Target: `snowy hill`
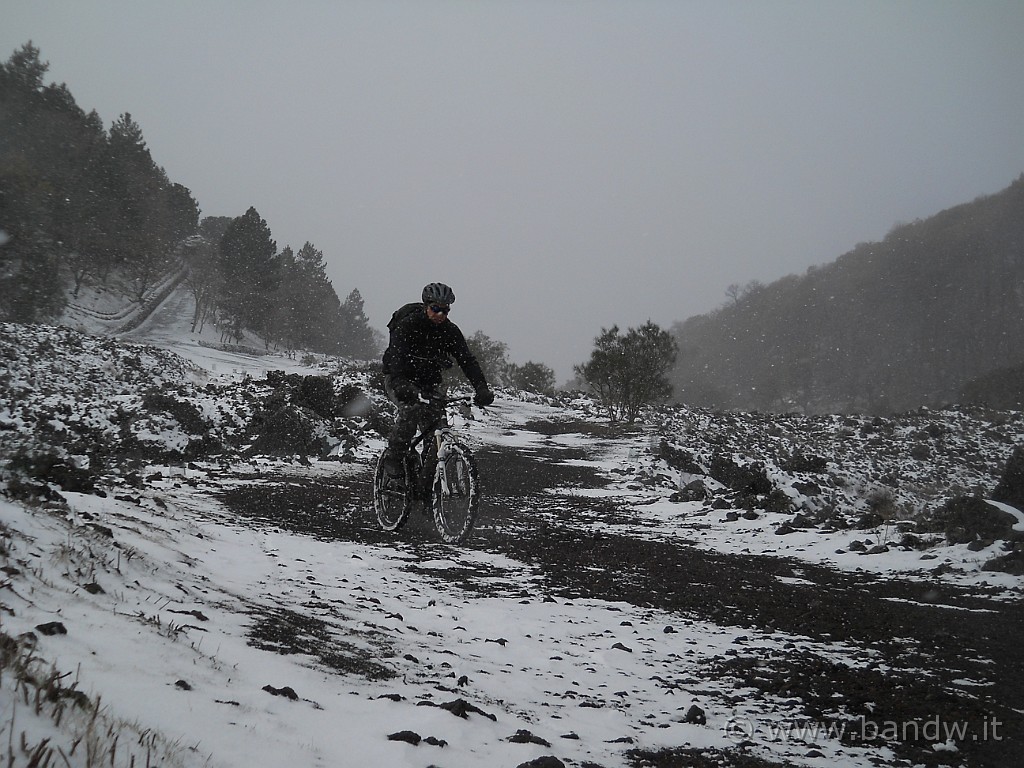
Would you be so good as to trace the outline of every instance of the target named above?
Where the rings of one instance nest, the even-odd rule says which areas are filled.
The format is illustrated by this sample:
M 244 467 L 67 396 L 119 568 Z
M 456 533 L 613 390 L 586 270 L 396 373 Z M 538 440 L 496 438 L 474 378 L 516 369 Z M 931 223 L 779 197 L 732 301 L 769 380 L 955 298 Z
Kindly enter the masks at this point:
M 188 296 L 178 290 L 136 328 L 116 338 L 62 328 L 0 325 L 0 451 L 4 496 L 0 501 L 0 551 L 2 555 L 0 704 L 14 765 L 523 766 L 1013 765 L 1022 731 L 1022 664 L 1015 633 L 1024 630 L 1018 547 L 1024 516 L 1010 504 L 987 501 L 1024 434 L 1022 413 L 951 410 L 886 419 L 774 417 L 675 408 L 654 409 L 636 429 L 610 427 L 584 395 L 551 400 L 512 392 L 454 425 L 477 453 L 486 492 L 480 524 L 465 546 L 443 546 L 423 519 L 394 535 L 378 531 L 370 503 L 369 473 L 389 411 L 369 370 L 334 360 L 241 354 L 187 334 Z M 311 452 L 263 451 L 266 425 L 287 408 L 310 416 Z M 335 398 L 317 416 L 302 383 L 329 379 Z

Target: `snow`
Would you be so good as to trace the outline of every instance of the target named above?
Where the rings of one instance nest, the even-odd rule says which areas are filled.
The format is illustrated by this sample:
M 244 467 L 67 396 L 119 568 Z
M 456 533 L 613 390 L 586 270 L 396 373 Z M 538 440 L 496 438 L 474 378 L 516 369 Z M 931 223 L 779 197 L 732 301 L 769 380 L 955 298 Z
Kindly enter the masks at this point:
M 31 746 L 49 737 L 73 765 L 100 765 L 85 752 L 115 751 L 103 764 L 206 766 L 515 766 L 552 753 L 570 765 L 626 766 L 625 750 L 683 745 L 725 749 L 752 737 L 767 754 L 802 765 L 870 766 L 893 757 L 885 747 L 846 745 L 825 736 L 812 742 L 820 757 L 756 735 L 800 714 L 781 699 L 771 711 L 702 674 L 710 660 L 736 649 L 767 654 L 790 644 L 855 667 L 879 662 L 871 652 L 839 640 L 825 643 L 780 632 L 760 633 L 617 602 L 553 598 L 530 566 L 487 551 L 409 542 L 398 535 L 383 546 L 321 539 L 235 518 L 209 489 L 248 482 L 236 475 L 216 479 L 207 466 L 173 463 L 144 466 L 144 487 L 104 496 L 62 490 L 62 500 L 31 504 L 0 499 L 0 548 L 6 568 L 0 596 L 0 628 L 9 639 L 35 635 L 28 663 L 63 676 L 61 685 L 99 701 L 98 715 L 66 705 L 58 727 L 53 702 L 38 703 L 12 673 L 0 676 L 0 706 L 4 727 Z M 726 521 L 697 502 L 668 502 L 664 483 L 638 483 L 624 468 L 647 462 L 676 488 L 688 479 L 651 457 L 649 431 L 597 439 L 582 433 L 543 435 L 527 427 L 532 422 L 590 418 L 587 400 L 561 407 L 509 398 L 472 424 L 473 445 L 515 448 L 527 454 L 546 446 L 588 449 L 588 457 L 566 463 L 597 468 L 613 480 L 603 488 L 561 488 L 581 498 L 612 498 L 633 505 L 635 523 L 581 519 L 578 525 L 633 536 L 684 540 L 696 547 L 725 553 L 766 554 L 883 577 L 924 575 L 943 562 L 949 583 L 994 588 L 993 600 L 1021 598 L 1022 578 L 979 568 L 997 552 L 942 546 L 938 561 L 898 547 L 868 557 L 847 547 L 862 532 L 812 529 L 778 537 L 773 531 L 786 516 L 765 513 L 753 520 Z M 269 370 L 322 373 L 316 362 L 230 352 L 186 332 L 187 295 L 180 291 L 122 341 L 142 343 L 140 378 L 161 374 L 194 392 L 204 415 L 223 414 L 241 406 L 201 395 L 204 385 L 264 377 Z M 120 363 L 96 350 L 69 363 L 53 397 L 73 407 L 88 380 L 100 394 L 87 411 L 69 409 L 48 427 L 59 434 L 78 422 L 113 435 L 116 428 L 103 405 L 136 403 L 134 390 L 104 391 L 104 373 Z M 289 473 L 338 477 L 360 473 L 381 443 L 370 441 L 356 452 L 361 463 L 289 465 Z M 189 439 L 172 419 L 152 419 L 136 427 L 140 442 L 183 447 Z M 299 641 L 304 633 L 316 633 L 356 670 L 344 674 Z M 26 430 L 25 415 L 12 406 L 0 408 L 0 425 L 10 433 Z M 464 589 L 440 574 L 455 567 L 477 573 L 474 590 Z M 253 627 L 270 618 L 290 631 L 255 639 Z M 437 705 L 461 699 L 481 710 L 461 717 Z M 406 729 L 438 741 L 415 745 L 387 738 Z M 11 369 L 10 391 L 34 389 L 31 370 L 21 380 Z M 694 703 L 708 714 L 704 726 L 683 721 Z M 508 741 L 522 730 L 552 745 Z M 60 621 L 67 634 L 44 635 L 37 627 Z M 255 474 L 281 465 L 270 460 L 252 459 Z M 1022 512 L 992 501 L 1019 520 L 1014 530 L 1024 530 Z M 292 640 L 292 653 L 273 652 Z M 805 583 L 797 570 L 787 583 Z
M 988 503 L 1016 518 L 1019 521 L 1012 526 L 1013 530 L 1017 531 L 1024 532 L 1024 513 L 1014 507 L 1004 503 L 992 500 L 987 500 Z
M 11 547 L 35 575 L 19 594 L 5 596 L 4 631 L 15 637 L 46 621 L 62 621 L 69 634 L 40 640 L 36 651 L 73 676 L 85 693 L 101 697 L 109 716 L 130 720 L 188 748 L 178 758 L 186 765 L 360 765 L 419 766 L 426 758 L 451 766 L 512 765 L 553 751 L 540 746 L 504 741 L 522 728 L 556 745 L 562 760 L 598 760 L 605 765 L 621 765 L 622 744 L 608 743 L 626 736 L 648 746 L 686 744 L 728 747 L 724 716 L 759 717 L 757 710 L 726 713 L 709 728 L 677 722 L 693 702 L 714 710 L 714 693 L 677 692 L 651 677 L 649 662 L 664 663 L 674 678 L 699 680 L 702 664 L 732 648 L 740 631 L 621 604 L 594 601 L 554 602 L 519 597 L 536 591 L 528 568 L 485 553 L 466 551 L 419 563 L 422 569 L 483 565 L 504 573 L 472 599 L 441 582 L 403 570 L 416 556 L 398 543 L 393 549 L 315 540 L 279 532 L 238 527 L 209 501 L 199 502 L 169 480 L 158 484 L 166 510 L 68 492 L 69 521 L 0 502 L 0 522 L 21 532 Z M 342 642 L 393 649 L 402 678 L 379 682 L 322 671 L 307 658 L 279 655 L 255 648 L 247 640 L 248 616 L 284 607 L 299 612 L 315 610 Z M 103 542 L 81 526 L 86 515 L 117 526 L 120 562 L 108 551 L 106 567 L 88 576 L 104 590 L 96 595 L 83 591 L 73 568 Z M 471 714 L 466 721 L 417 701 L 443 702 L 466 695 L 497 720 Z M 800 638 L 775 635 L 752 640 L 767 647 L 795 641 L 818 653 L 857 661 L 843 644 L 820 645 Z M 663 726 L 652 732 L 627 709 L 578 706 L 585 701 L 601 702 L 627 691 L 631 705 Z M 386 735 L 405 728 L 446 741 L 445 748 L 416 746 L 388 741 Z M 5 690 L 5 716 L 13 709 L 20 728 L 28 715 Z M 299 700 L 270 696 L 263 687 L 293 688 Z

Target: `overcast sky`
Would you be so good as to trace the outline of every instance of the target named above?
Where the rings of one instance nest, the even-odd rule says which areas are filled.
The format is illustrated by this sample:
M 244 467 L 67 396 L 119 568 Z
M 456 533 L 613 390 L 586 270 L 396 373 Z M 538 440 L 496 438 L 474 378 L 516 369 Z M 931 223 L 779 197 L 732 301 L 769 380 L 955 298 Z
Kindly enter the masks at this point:
M 508 344 L 511 360 L 545 362 L 564 380 L 587 357 L 602 326 L 633 327 L 650 319 L 664 326 L 722 305 L 729 284 L 772 280 L 832 261 L 859 242 L 882 239 L 895 222 L 912 220 L 1002 189 L 1024 171 L 1024 3 L 1019 0 L 763 0 L 480 1 L 144 0 L 4 0 L 0 20 L 0 58 L 32 39 L 50 65 L 47 81 L 65 82 L 83 110 L 96 110 L 107 127 L 126 111 L 140 124 L 155 162 L 193 193 L 205 215 L 238 216 L 253 206 L 267 222 L 280 248 L 311 242 L 324 253 L 338 295 L 359 288 L 373 326 L 383 330 L 392 310 L 435 280 L 451 283 L 458 297 L 452 316 L 468 335 L 477 330 Z

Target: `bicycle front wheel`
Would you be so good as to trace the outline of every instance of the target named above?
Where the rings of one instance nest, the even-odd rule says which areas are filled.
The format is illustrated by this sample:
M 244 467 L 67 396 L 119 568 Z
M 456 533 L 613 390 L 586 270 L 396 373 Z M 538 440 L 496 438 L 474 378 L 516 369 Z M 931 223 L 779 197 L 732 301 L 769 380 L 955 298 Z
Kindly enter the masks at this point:
M 442 462 L 437 462 L 432 489 L 432 500 L 435 525 L 442 539 L 449 543 L 461 543 L 471 532 L 479 509 L 480 491 L 478 471 L 474 458 L 467 448 L 458 444 L 448 445 L 447 458 Z
M 389 454 L 389 449 L 385 449 L 378 458 L 375 469 L 373 484 L 373 502 L 379 525 L 384 531 L 394 531 L 399 529 L 407 522 L 412 506 L 412 483 L 408 465 L 406 461 L 404 477 L 391 477 L 385 469 L 385 461 Z

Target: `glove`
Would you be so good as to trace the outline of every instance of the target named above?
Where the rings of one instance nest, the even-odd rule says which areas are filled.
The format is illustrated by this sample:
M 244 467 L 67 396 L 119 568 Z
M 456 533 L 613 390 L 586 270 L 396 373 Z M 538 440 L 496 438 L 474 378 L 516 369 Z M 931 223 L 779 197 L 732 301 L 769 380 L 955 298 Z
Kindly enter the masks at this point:
M 482 385 L 476 388 L 476 394 L 474 400 L 474 404 L 480 407 L 488 406 L 492 404 L 495 398 L 494 395 L 486 385 Z
M 429 404 L 441 398 L 439 394 L 435 389 L 418 389 L 417 402 L 424 404 Z
M 410 381 L 403 379 L 395 379 L 392 383 L 392 390 L 396 399 L 403 404 L 412 404 L 416 402 L 420 395 L 420 389 Z

